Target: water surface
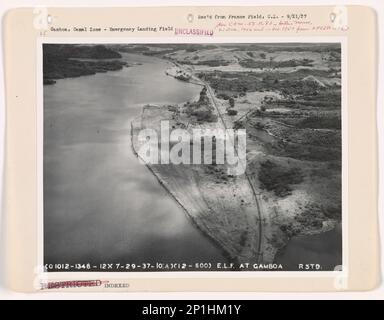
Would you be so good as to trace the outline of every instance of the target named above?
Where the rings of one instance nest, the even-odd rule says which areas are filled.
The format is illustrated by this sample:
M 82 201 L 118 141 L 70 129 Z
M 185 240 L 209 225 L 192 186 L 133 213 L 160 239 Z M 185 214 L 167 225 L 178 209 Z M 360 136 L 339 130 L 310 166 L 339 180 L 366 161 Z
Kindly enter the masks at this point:
M 277 255 L 275 259 L 275 263 L 281 263 L 285 270 L 296 271 L 299 269 L 299 264 L 319 264 L 321 267 L 320 271 L 333 271 L 336 266 L 342 265 L 342 231 L 341 224 L 338 224 L 333 230 L 315 235 L 305 236 L 296 236 L 291 239 L 290 240 L 284 250 Z
M 165 75 L 168 62 L 156 58 L 130 54 L 124 54 L 123 58 L 130 63 L 142 63 L 122 70 L 75 78 L 58 80 L 55 85 L 44 86 L 44 249 L 45 263 L 103 263 L 188 262 L 225 261 L 219 249 L 199 231 L 195 228 L 184 212 L 159 184 L 146 167 L 138 162 L 131 149 L 130 120 L 140 115 L 143 105 L 149 103 L 163 104 L 184 102 L 197 96 L 201 87 L 174 79 Z

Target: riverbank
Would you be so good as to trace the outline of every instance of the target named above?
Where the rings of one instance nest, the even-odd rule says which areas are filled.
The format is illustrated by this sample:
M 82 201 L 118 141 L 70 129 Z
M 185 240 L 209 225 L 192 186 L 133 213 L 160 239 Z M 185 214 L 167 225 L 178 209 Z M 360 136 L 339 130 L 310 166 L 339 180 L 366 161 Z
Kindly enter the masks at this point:
M 167 191 L 181 206 L 199 229 L 216 243 L 224 251 L 231 261 L 239 263 L 268 263 L 273 261 L 275 250 L 266 240 L 268 234 L 267 219 L 260 220 L 259 209 L 256 197 L 245 175 L 237 176 L 228 176 L 226 165 L 194 165 L 174 164 L 162 165 L 147 164 L 148 168 L 156 176 L 160 183 Z M 150 128 L 160 134 L 160 121 L 167 120 L 172 128 L 187 128 L 191 130 L 195 128 L 222 128 L 222 124 L 218 121 L 210 122 L 194 120 L 194 116 L 188 115 L 187 109 L 194 105 L 197 101 L 189 101 L 184 104 L 169 106 L 160 106 L 148 105 L 143 108 L 142 115 L 132 122 L 132 145 L 136 154 L 142 145 L 137 138 L 140 130 Z M 216 113 L 215 109 L 211 105 L 212 113 Z M 262 223 L 267 229 L 260 228 Z
M 44 250 L 46 263 L 93 263 L 97 265 L 104 263 L 138 264 L 175 263 L 192 265 L 188 271 L 200 271 L 194 263 L 224 263 L 228 261 L 217 246 L 193 225 L 182 209 L 131 151 L 131 121 L 140 115 L 143 105 L 154 102 L 161 104 L 175 104 L 194 99 L 202 88 L 166 76 L 165 71 L 170 64 L 160 59 L 138 55 L 121 53 L 123 61 L 127 61 L 131 67 L 115 72 L 100 73 L 93 76 L 62 79 L 52 86 L 44 86 L 44 181 L 45 187 L 44 208 Z M 147 271 L 168 271 L 155 268 Z
M 113 57 L 105 58 L 98 53 L 89 59 L 90 49 L 82 49 L 86 53 L 67 53 L 58 57 L 58 75 L 64 77 L 89 72 L 102 73 L 95 76 L 59 80 L 54 86 L 44 86 L 44 170 L 47 183 L 45 202 L 47 243 L 48 261 L 56 263 L 77 255 L 77 263 L 85 257 L 100 262 L 210 262 L 224 261 L 222 250 L 232 262 L 272 263 L 277 251 L 292 251 L 289 247 L 294 243 L 304 246 L 310 237 L 331 230 L 341 218 L 340 139 L 338 116 L 340 112 L 340 87 L 326 84 L 323 79 L 337 79 L 334 72 L 310 70 L 280 74 L 281 70 L 252 73 L 246 72 L 216 71 L 207 62 L 225 56 L 241 56 L 241 48 L 187 46 L 182 51 L 175 45 L 171 48 L 163 46 L 170 56 L 152 55 L 121 53 L 121 58 Z M 172 129 L 247 129 L 247 175 L 229 176 L 226 165 L 159 165 L 143 166 L 126 146 L 131 142 L 134 150 L 141 148 L 136 136 L 141 129 L 150 128 L 159 133 L 160 120 L 168 120 Z M 112 61 L 129 62 L 130 68 L 121 68 L 119 72 L 106 72 L 109 67 L 100 67 L 99 62 L 108 63 Z M 179 74 L 191 72 L 191 79 L 177 79 L 177 73 L 166 75 L 170 65 L 178 67 Z M 190 54 L 196 63 L 180 64 L 177 55 Z M 68 225 L 77 224 L 79 219 L 85 223 L 68 233 Z M 290 241 L 300 236 L 308 236 L 302 241 Z M 68 239 L 61 245 L 56 242 L 58 238 Z M 85 236 L 88 242 L 78 245 Z M 85 64 L 96 62 L 91 68 Z M 108 46 L 118 51 L 119 46 Z M 72 67 L 81 62 L 79 69 Z M 55 70 L 52 65 L 47 70 Z
M 295 125 L 286 124 L 287 117 L 279 114 L 273 104 L 285 100 L 279 90 L 266 91 L 267 85 L 276 86 L 276 82 L 263 83 L 263 87 L 258 91 L 256 87 L 249 88 L 250 92 L 243 87 L 236 92 L 238 84 L 228 71 L 223 80 L 211 72 L 193 73 L 193 66 L 181 66 L 172 59 L 168 60 L 175 66 L 167 70 L 167 74 L 177 79 L 177 75 L 187 71 L 191 73 L 188 82 L 202 85 L 208 93 L 209 107 L 202 111 L 201 102 L 189 101 L 183 106 L 173 107 L 168 110 L 166 106 L 157 107 L 145 106 L 140 122 L 141 127 L 153 128 L 155 121 L 174 119 L 173 128 L 186 127 L 190 129 L 197 127 L 204 127 L 246 128 L 248 133 L 247 150 L 247 166 L 248 194 L 254 194 L 254 200 L 248 203 L 241 201 L 235 202 L 245 195 L 240 192 L 239 198 L 229 190 L 218 199 L 221 190 L 209 189 L 210 195 L 203 191 L 209 180 L 213 180 L 220 185 L 222 178 L 231 187 L 232 181 L 222 177 L 220 169 L 215 168 L 200 170 L 186 166 L 175 168 L 168 172 L 162 168 L 150 169 L 162 183 L 170 194 L 179 202 L 184 200 L 184 208 L 203 232 L 210 235 L 232 258 L 237 255 L 241 261 L 255 261 L 255 257 L 264 263 L 273 262 L 277 252 L 281 252 L 288 246 L 289 251 L 292 238 L 299 235 L 309 239 L 323 233 L 334 229 L 339 220 L 340 208 L 337 156 L 339 130 L 328 128 L 330 123 L 337 125 L 333 115 L 338 113 L 331 110 L 325 115 L 333 121 L 324 121 L 325 116 L 317 112 L 317 117 L 321 120 L 310 122 L 319 125 L 327 125 L 326 129 L 318 129 L 306 128 L 307 122 L 303 128 L 296 127 L 296 123 L 302 123 L 314 112 L 306 106 L 306 114 L 295 111 L 296 120 Z M 220 214 L 239 212 L 247 206 L 259 230 L 252 233 L 246 227 L 231 231 L 218 221 L 209 221 L 207 225 L 197 212 L 196 203 L 213 196 L 222 204 L 218 205 L 214 201 L 208 206 L 200 206 L 201 212 L 210 210 L 214 220 Z M 317 105 L 331 102 L 338 107 L 337 90 L 322 86 L 323 91 L 331 89 L 333 96 L 322 100 L 323 95 L 317 94 Z M 192 179 L 184 180 L 183 173 L 193 170 L 201 181 L 201 185 Z M 259 241 L 259 250 L 252 252 L 244 248 L 251 241 Z M 192 194 L 185 185 L 189 184 L 201 191 L 188 199 L 181 193 Z M 213 225 L 220 226 L 225 234 L 225 240 L 220 239 L 221 234 L 211 234 Z M 235 93 L 233 88 L 221 90 L 222 82 L 235 87 Z M 236 203 L 236 207 L 226 206 L 230 199 Z M 229 238 L 232 234 L 237 234 L 237 241 Z M 291 82 L 284 82 L 283 86 L 289 86 Z M 334 178 L 328 178 L 331 171 Z M 316 81 L 314 87 L 316 91 L 318 86 Z M 237 251 L 233 248 L 236 241 Z M 329 145 L 335 146 L 331 151 Z M 323 154 L 324 149 L 330 152 Z M 246 234 L 254 239 L 248 239 Z M 211 89 L 213 84 L 216 90 Z M 231 222 L 236 225 L 235 219 Z

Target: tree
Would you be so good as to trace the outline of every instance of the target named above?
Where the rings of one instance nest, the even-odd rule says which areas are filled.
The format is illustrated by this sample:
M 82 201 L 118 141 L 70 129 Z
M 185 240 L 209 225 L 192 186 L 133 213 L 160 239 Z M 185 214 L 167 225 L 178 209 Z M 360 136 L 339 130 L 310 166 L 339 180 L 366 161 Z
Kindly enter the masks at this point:
M 260 53 L 260 56 L 262 59 L 266 59 L 266 54 L 264 53 Z
M 235 104 L 235 101 L 233 97 L 230 97 L 229 100 L 229 104 L 231 108 L 234 108 Z
M 272 68 L 272 64 L 274 59 L 274 57 L 270 57 L 270 68 Z

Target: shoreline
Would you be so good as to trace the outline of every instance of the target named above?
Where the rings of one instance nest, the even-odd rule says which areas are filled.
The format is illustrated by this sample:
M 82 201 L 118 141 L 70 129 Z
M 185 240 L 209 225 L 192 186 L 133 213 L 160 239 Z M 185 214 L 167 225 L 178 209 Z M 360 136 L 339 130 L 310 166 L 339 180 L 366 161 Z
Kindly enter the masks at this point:
M 122 60 L 122 55 L 118 52 L 110 49 L 103 45 L 90 46 L 67 44 L 53 45 L 55 44 L 44 44 L 43 49 L 43 85 L 53 85 L 59 79 L 71 78 L 119 70 L 128 65 L 126 61 Z
M 272 263 L 275 250 L 264 240 L 265 234 L 261 235 L 260 230 L 261 221 L 255 213 L 259 208 L 249 183 L 244 175 L 238 177 L 221 179 L 221 173 L 212 173 L 209 165 L 169 165 L 165 166 L 146 164 L 151 173 L 156 177 L 158 181 L 183 209 L 196 227 L 206 236 L 216 244 L 230 261 L 235 261 L 239 263 Z M 171 121 L 172 117 L 166 106 L 147 106 L 143 107 L 141 116 L 131 122 L 131 143 L 135 156 L 138 157 L 137 151 L 139 148 L 135 131 L 145 128 L 155 129 L 157 121 L 166 120 Z M 214 170 L 226 172 L 225 168 L 218 168 Z
M 230 255 L 230 253 L 226 251 L 225 247 L 221 245 L 221 243 L 216 240 L 210 233 L 205 232 L 203 228 L 201 227 L 199 223 L 193 215 L 191 215 L 187 208 L 183 205 L 180 199 L 171 190 L 164 182 L 156 172 L 151 166 L 150 164 L 145 163 L 146 168 L 147 168 L 157 181 L 164 189 L 174 200 L 177 204 L 182 210 L 188 219 L 197 230 L 205 237 L 213 243 L 220 252 L 224 258 L 228 260 L 227 262 L 234 262 Z M 133 153 L 139 161 L 141 161 L 139 156 L 137 152 L 134 147 L 134 141 L 133 143 L 134 135 L 133 133 L 134 129 L 133 121 L 137 120 L 134 119 L 131 123 L 131 148 Z
M 86 66 L 82 67 L 76 71 L 70 74 L 67 73 L 59 74 L 53 77 L 49 77 L 43 76 L 43 85 L 54 85 L 58 80 L 74 78 L 78 78 L 79 77 L 95 75 L 99 73 L 104 73 L 114 71 L 121 71 L 125 67 L 131 67 L 127 62 L 120 60 L 104 61 L 103 62 L 101 58 L 96 60 L 98 61 L 86 62 Z
M 258 213 L 257 224 L 259 229 L 256 233 L 259 248 L 256 255 L 261 259 L 260 263 L 271 263 L 287 249 L 292 238 L 297 236 L 289 236 L 279 228 L 283 224 L 272 221 L 273 217 L 268 214 L 273 209 L 270 204 L 271 199 L 268 199 L 259 205 L 258 200 L 258 195 L 260 195 L 260 202 L 268 194 L 260 189 L 260 182 L 254 181 L 253 175 L 257 175 L 257 171 L 248 173 L 252 174 L 252 178 L 245 174 L 256 202 L 256 208 L 252 209 Z M 177 183 L 169 185 L 169 178 L 168 173 L 154 167 L 147 165 L 151 173 L 156 177 L 159 182 L 183 209 L 187 215 L 198 229 L 220 247 L 233 260 L 240 259 L 242 254 L 236 255 L 233 254 L 233 243 L 228 243 L 228 240 L 220 241 L 217 234 L 211 230 L 209 225 L 205 225 L 203 220 L 200 219 L 198 214 L 193 213 L 194 209 L 191 200 L 185 199 L 185 196 L 178 195 Z M 180 79 L 173 74 L 165 70 L 166 75 L 170 76 L 178 80 L 208 88 L 208 97 L 212 106 L 219 117 L 224 127 L 231 125 L 233 120 L 229 120 L 227 116 L 222 114 L 222 110 L 223 106 L 221 101 L 215 102 L 216 98 L 209 85 L 203 81 L 197 80 L 198 84 L 190 80 L 195 80 L 193 73 L 188 80 Z M 324 233 L 334 229 L 332 220 L 325 220 L 326 222 L 322 227 L 315 230 L 303 225 L 297 237 L 307 237 Z M 168 59 L 162 59 L 173 65 L 173 68 L 181 68 L 176 62 Z M 281 242 L 275 243 L 269 241 L 276 236 L 281 236 Z M 144 110 L 147 106 L 144 106 L 140 121 L 145 121 Z M 270 136 L 274 136 L 269 130 L 265 128 L 265 132 Z M 210 210 L 215 211 L 216 205 L 214 204 Z M 156 120 L 161 120 L 163 115 L 159 115 Z M 166 106 L 160 106 L 159 109 L 166 109 Z M 195 181 L 191 183 L 198 185 L 197 188 L 201 188 Z M 205 194 L 199 196 L 203 198 L 208 196 Z M 248 261 L 255 257 L 250 255 Z M 131 134 L 131 139 L 133 139 L 133 128 Z M 210 174 L 213 176 L 207 180 L 214 178 L 215 174 Z M 173 177 L 177 179 L 183 180 L 183 178 Z M 240 205 L 237 211 L 241 212 Z M 193 169 L 185 168 L 186 171 Z M 165 117 L 163 120 L 170 120 Z M 132 146 L 134 149 L 134 144 L 132 141 Z M 299 215 L 300 211 L 295 214 Z M 219 106 L 215 105 L 219 102 Z M 238 230 L 233 232 L 239 232 Z

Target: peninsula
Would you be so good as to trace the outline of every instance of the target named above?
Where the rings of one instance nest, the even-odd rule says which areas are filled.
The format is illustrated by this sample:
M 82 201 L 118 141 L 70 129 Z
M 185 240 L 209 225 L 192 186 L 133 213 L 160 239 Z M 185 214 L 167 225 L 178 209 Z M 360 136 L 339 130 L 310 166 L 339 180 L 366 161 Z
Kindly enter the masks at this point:
M 191 130 L 195 128 L 242 128 L 247 130 L 247 167 L 245 173 L 239 176 L 228 176 L 225 165 L 214 164 L 208 165 L 148 165 L 149 169 L 170 194 L 182 207 L 198 228 L 222 248 L 230 260 L 236 262 L 273 263 L 277 253 L 283 250 L 292 237 L 325 233 L 341 223 L 341 51 L 339 44 L 271 44 L 207 45 L 181 44 L 145 45 L 115 45 L 115 50 L 156 56 L 170 61 L 173 65 L 167 72 L 169 76 L 201 86 L 200 98 L 177 105 L 145 105 L 140 117 L 132 122 L 132 144 L 136 153 L 140 146 L 137 136 L 139 131 L 146 128 L 160 130 L 160 121 L 167 120 L 175 128 Z

